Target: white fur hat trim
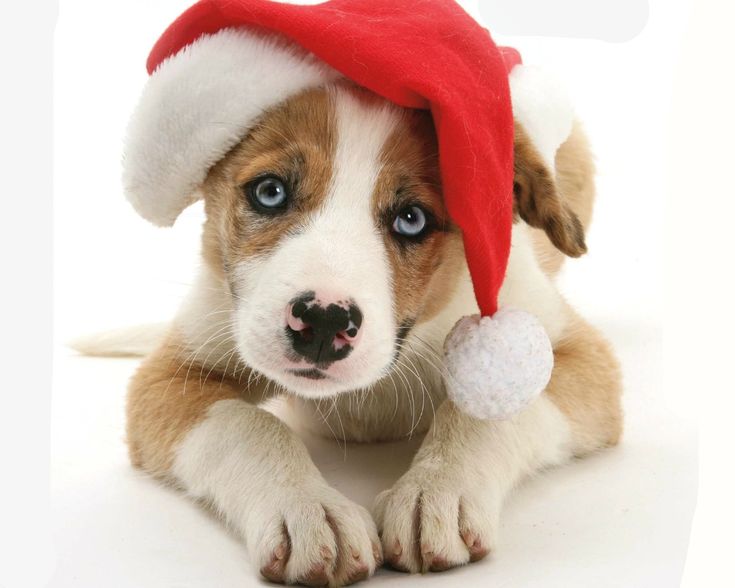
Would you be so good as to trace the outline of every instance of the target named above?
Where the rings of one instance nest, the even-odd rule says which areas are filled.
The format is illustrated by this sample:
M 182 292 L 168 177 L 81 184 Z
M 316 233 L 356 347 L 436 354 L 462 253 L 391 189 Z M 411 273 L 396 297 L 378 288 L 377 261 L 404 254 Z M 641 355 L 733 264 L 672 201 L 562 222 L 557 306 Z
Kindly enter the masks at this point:
M 555 173 L 555 156 L 558 149 L 570 135 L 573 126 L 574 112 L 571 101 L 561 82 L 552 74 L 538 67 L 521 64 L 514 67 L 509 74 L 509 80 L 514 118 L 521 123 L 552 173 Z
M 129 124 L 123 162 L 123 184 L 127 197 L 141 216 L 159 226 L 170 226 L 184 209 L 200 197 L 198 191 L 211 167 L 244 137 L 251 126 L 264 111 L 303 90 L 322 85 L 338 77 L 337 73 L 312 55 L 276 37 L 239 29 L 225 29 L 213 35 L 205 35 L 162 63 L 150 77 Z
M 521 410 L 540 394 L 549 382 L 553 366 L 553 352 L 548 336 L 540 322 L 532 315 L 524 311 L 505 307 L 501 309 L 492 317 L 468 316 L 460 319 L 447 337 L 444 348 L 446 366 L 448 373 L 446 385 L 449 398 L 464 412 L 479 419 L 501 420 L 509 418 Z

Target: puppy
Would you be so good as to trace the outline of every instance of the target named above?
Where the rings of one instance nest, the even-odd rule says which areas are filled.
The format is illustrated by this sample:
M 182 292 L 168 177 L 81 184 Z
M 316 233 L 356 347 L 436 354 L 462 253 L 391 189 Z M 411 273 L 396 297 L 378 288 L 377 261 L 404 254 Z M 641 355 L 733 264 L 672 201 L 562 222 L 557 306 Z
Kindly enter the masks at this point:
M 369 577 L 382 562 L 405 572 L 436 572 L 482 559 L 495 548 L 501 507 L 512 486 L 533 472 L 617 443 L 621 432 L 620 377 L 616 360 L 604 338 L 571 309 L 552 282 L 565 255 L 575 257 L 585 252 L 584 231 L 591 217 L 594 172 L 588 145 L 578 124 L 556 155 L 556 169 L 548 169 L 519 123 L 515 125 L 515 214 L 511 256 L 499 302 L 528 310 L 540 318 L 552 341 L 555 359 L 554 373 L 544 394 L 509 421 L 479 421 L 458 411 L 445 397 L 440 353 L 445 336 L 459 317 L 477 312 L 459 230 L 450 220 L 442 200 L 435 134 L 429 113 L 402 109 L 342 81 L 298 94 L 263 114 L 244 139 L 211 169 L 202 188 L 206 215 L 202 239 L 202 270 L 162 345 L 144 361 L 130 384 L 127 408 L 127 436 L 132 464 L 210 505 L 241 535 L 262 575 L 272 582 L 340 586 Z M 314 429 L 352 441 L 391 440 L 428 432 L 410 468 L 393 487 L 378 495 L 372 515 L 328 485 L 313 463 L 300 439 L 281 421 L 258 405 L 275 395 L 289 395 L 301 418 Z M 321 411 L 324 400 L 335 410 Z M 476 189 L 468 176 L 466 190 Z

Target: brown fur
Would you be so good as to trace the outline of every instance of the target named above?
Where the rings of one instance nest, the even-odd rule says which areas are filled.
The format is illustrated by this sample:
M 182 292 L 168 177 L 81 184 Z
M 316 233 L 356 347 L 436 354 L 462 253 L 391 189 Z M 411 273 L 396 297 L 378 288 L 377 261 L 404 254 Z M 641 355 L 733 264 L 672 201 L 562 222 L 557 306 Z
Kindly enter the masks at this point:
M 601 334 L 569 308 L 570 321 L 564 335 L 554 348 L 555 362 L 551 380 L 546 390 L 547 394 L 569 420 L 572 430 L 575 454 L 583 455 L 600 448 L 617 444 L 622 433 L 621 376 L 619 365 L 609 345 Z M 556 186 L 546 193 L 556 210 L 567 209 L 579 222 L 584 231 L 590 226 L 595 194 L 594 185 L 594 163 L 587 139 L 579 123 L 575 123 L 571 136 L 558 150 L 556 158 Z M 534 247 L 542 269 L 549 275 L 556 275 L 565 259 L 564 253 L 554 245 L 548 230 L 533 229 Z M 534 154 L 525 146 L 522 151 L 536 166 L 541 165 Z M 542 183 L 537 180 L 530 183 L 538 186 L 547 183 L 549 177 L 544 170 Z M 527 174 L 531 167 L 527 161 L 520 164 Z M 521 129 L 521 144 L 526 140 Z
M 166 478 L 169 472 L 177 443 L 205 414 L 210 405 L 220 400 L 235 398 L 255 398 L 260 388 L 251 386 L 249 390 L 236 379 L 210 370 L 193 361 L 180 342 L 180 335 L 173 333 L 168 340 L 155 352 L 143 362 L 129 384 L 127 403 L 127 438 L 129 453 L 132 464 L 157 477 Z
M 554 348 L 554 368 L 546 392 L 549 397 L 569 420 L 573 438 L 574 455 L 581 456 L 601 448 L 618 444 L 622 432 L 621 377 L 619 365 L 608 343 L 598 331 L 574 314 L 565 335 Z
M 568 139 L 559 149 L 556 156 L 556 184 L 567 205 L 578 219 L 585 231 L 589 228 L 595 197 L 595 187 L 594 183 L 595 171 L 594 161 L 587 138 L 580 123 L 576 122 Z M 548 275 L 555 275 L 561 267 L 565 258 L 564 254 L 552 244 L 542 229 L 532 229 L 535 252 L 542 268 Z
M 553 245 L 561 252 L 572 257 L 578 257 L 586 252 L 583 225 L 563 195 L 562 187 L 555 182 L 554 177 L 538 153 L 520 124 L 516 124 L 515 130 L 514 185 L 514 208 L 516 213 L 529 225 L 543 230 Z
M 449 218 L 441 196 L 437 148 L 434 129 L 430 116 L 424 112 L 407 112 L 403 121 L 388 140 L 381 155 L 382 167 L 373 198 L 374 213 L 377 219 L 384 219 L 384 238 L 392 269 L 397 324 L 420 323 L 431 319 L 444 307 L 451 297 L 464 261 L 461 233 Z M 412 204 L 419 204 L 432 214 L 436 227 L 422 241 L 406 243 L 396 239 L 389 230 L 396 213 L 403 207 Z
M 252 129 L 246 138 L 212 169 L 204 185 L 206 220 L 203 239 L 205 258 L 211 266 L 227 268 L 239 260 L 269 251 L 289 231 L 294 229 L 313 211 L 319 208 L 326 196 L 332 172 L 332 163 L 335 146 L 335 132 L 330 95 L 323 90 L 311 90 L 302 93 L 262 116 L 259 124 Z M 272 172 L 283 178 L 294 193 L 294 209 L 282 215 L 265 218 L 252 211 L 246 201 L 243 187 L 257 176 Z

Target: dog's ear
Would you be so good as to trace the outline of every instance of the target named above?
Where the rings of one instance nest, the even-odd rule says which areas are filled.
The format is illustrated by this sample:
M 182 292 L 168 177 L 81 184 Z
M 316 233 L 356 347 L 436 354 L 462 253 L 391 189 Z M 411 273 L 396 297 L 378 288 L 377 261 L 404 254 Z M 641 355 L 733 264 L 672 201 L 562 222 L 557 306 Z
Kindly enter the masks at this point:
M 516 122 L 515 127 L 514 154 L 514 216 L 519 217 L 530 226 L 542 229 L 556 248 L 568 256 L 579 257 L 587 251 L 583 226 L 579 219 L 566 203 L 554 178 L 554 174 L 537 150 L 522 125 Z

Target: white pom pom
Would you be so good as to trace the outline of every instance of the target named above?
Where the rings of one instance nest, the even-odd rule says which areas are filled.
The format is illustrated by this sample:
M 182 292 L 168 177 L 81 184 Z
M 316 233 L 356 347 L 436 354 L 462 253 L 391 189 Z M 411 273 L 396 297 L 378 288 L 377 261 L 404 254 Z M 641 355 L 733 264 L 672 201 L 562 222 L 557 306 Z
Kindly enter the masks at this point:
M 446 339 L 444 349 L 446 365 L 448 371 L 447 392 L 451 400 L 463 411 L 477 418 L 497 420 L 506 419 L 517 413 L 541 393 L 549 382 L 553 366 L 553 351 L 547 334 L 540 322 L 531 314 L 517 309 L 503 308 L 492 317 L 468 316 L 459 320 Z

